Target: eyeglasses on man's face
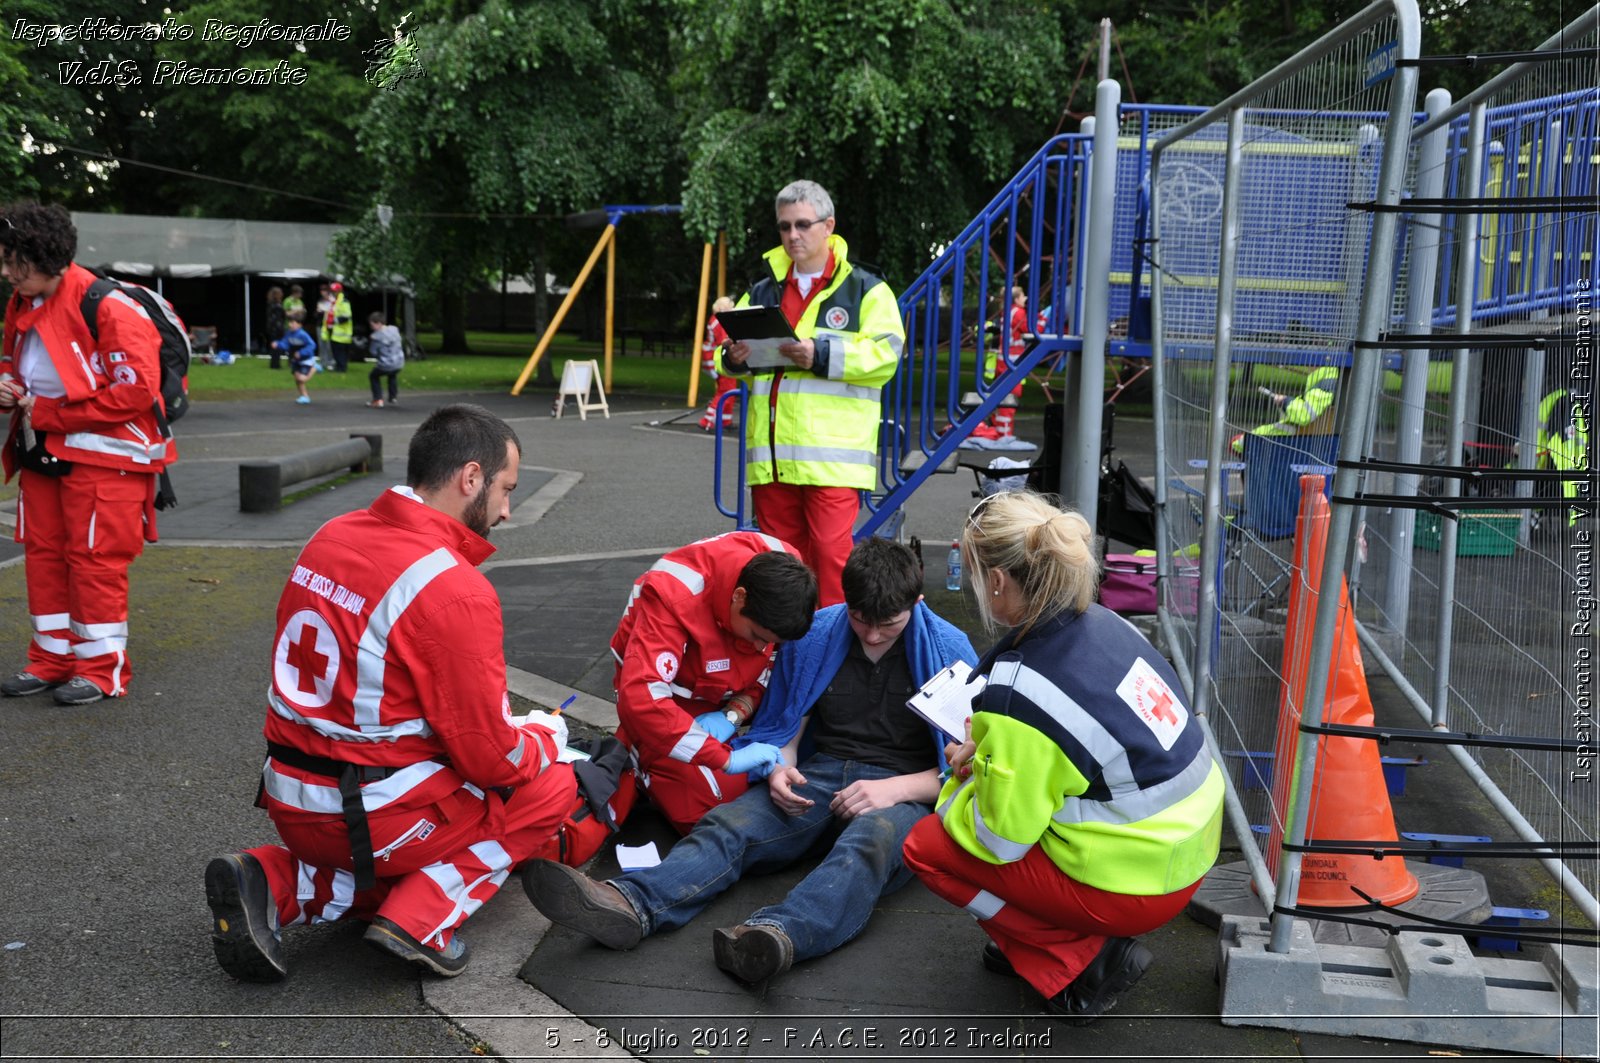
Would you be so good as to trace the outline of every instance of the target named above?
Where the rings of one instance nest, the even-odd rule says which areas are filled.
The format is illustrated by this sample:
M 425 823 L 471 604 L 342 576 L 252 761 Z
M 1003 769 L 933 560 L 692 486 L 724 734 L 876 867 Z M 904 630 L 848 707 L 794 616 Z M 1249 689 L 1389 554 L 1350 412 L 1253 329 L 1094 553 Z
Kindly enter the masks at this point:
M 787 235 L 792 229 L 802 234 L 807 233 L 812 227 L 824 224 L 827 219 L 818 219 L 808 220 L 802 219 L 791 222 L 787 221 L 781 221 L 776 224 L 780 234 Z

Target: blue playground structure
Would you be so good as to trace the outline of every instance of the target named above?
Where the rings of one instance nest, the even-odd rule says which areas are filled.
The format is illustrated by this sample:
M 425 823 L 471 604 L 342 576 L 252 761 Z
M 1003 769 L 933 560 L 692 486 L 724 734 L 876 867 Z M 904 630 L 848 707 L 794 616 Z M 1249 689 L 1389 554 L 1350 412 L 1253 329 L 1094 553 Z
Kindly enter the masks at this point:
M 1551 928 L 1529 959 L 1484 960 L 1459 943 L 1492 908 L 1477 870 L 1428 895 L 1442 879 L 1410 871 L 1409 855 L 1536 860 L 1583 919 L 1600 923 L 1593 801 L 1580 814 L 1568 794 L 1592 744 L 1595 291 L 1600 288 L 1600 94 L 1592 61 L 1600 46 L 1600 4 L 1532 50 L 1491 57 L 1424 57 L 1415 0 L 1377 0 L 1251 85 L 1209 109 L 1119 105 L 1115 82 L 1101 82 L 1092 128 L 1050 139 L 899 297 L 907 337 L 898 374 L 884 390 L 878 490 L 868 494 L 857 537 L 904 534 L 902 506 L 1027 375 L 1056 375 L 1065 393 L 1059 451 L 1037 456 L 1047 486 L 1096 523 L 1107 359 L 1153 378 L 1159 611 L 1152 634 L 1176 667 L 1228 780 L 1228 822 L 1246 860 L 1201 890 L 1222 930 L 1223 1020 L 1496 1048 L 1593 1055 L 1596 977 L 1579 930 Z M 1403 740 L 1436 746 L 1520 841 L 1414 842 L 1452 824 L 1397 838 L 1316 837 L 1310 815 L 1327 740 L 1385 744 L 1397 729 L 1334 716 L 1334 663 L 1353 630 L 1363 659 L 1424 721 Z M 1403 865 L 1421 883 L 1415 904 L 1445 904 L 1383 948 L 1323 950 L 1322 919 L 1354 899 L 1339 885 L 1303 899 L 1330 855 Z M 1418 86 L 1431 66 L 1482 61 L 1504 67 L 1459 101 L 1436 89 L 1418 112 Z M 1331 403 L 1308 424 L 1287 424 L 1281 416 L 1313 368 L 1333 370 Z M 1035 324 L 1019 360 L 986 377 L 990 352 L 1010 350 L 1006 304 L 1020 286 Z M 1283 737 L 1280 794 L 1245 785 L 1251 759 Z M 1325 492 L 1325 552 L 1314 562 L 1305 542 L 1318 487 Z M 1373 985 L 1355 992 L 1322 978 L 1329 965 L 1368 972 Z M 1291 617 L 1289 588 L 1329 590 Z M 735 503 L 720 510 L 745 525 L 741 451 Z M 1406 919 L 1414 900 L 1397 892 L 1383 919 Z M 1447 987 L 1428 980 L 1447 967 L 1461 977 Z

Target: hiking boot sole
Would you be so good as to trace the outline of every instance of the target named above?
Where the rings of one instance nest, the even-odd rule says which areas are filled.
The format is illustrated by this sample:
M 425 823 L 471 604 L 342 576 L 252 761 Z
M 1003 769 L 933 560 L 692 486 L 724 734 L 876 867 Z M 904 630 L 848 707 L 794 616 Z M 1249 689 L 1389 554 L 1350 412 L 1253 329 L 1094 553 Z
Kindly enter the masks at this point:
M 379 918 L 374 920 L 363 935 L 363 940 L 374 948 L 412 963 L 445 978 L 452 978 L 464 973 L 467 966 L 469 955 L 463 947 L 457 957 L 451 958 L 418 942 L 400 928 L 387 920 Z
M 760 927 L 722 928 L 714 930 L 712 941 L 714 961 L 719 968 L 747 984 L 759 984 L 788 970 L 793 963 L 793 945 L 779 932 Z
M 553 922 L 587 935 L 606 947 L 616 950 L 630 950 L 642 940 L 643 930 L 630 905 L 627 911 L 596 901 L 593 890 L 608 890 L 612 888 L 594 882 L 575 869 L 547 860 L 524 866 L 522 876 L 525 893 L 536 908 Z M 618 894 L 618 899 L 623 905 L 628 903 Z
M 281 947 L 272 926 L 271 896 L 259 863 L 244 853 L 212 860 L 207 866 L 205 874 L 207 901 L 213 915 L 213 948 L 218 963 L 227 973 L 240 980 L 263 983 L 278 982 L 287 976 L 287 968 L 281 954 Z M 263 895 L 254 895 L 258 885 Z

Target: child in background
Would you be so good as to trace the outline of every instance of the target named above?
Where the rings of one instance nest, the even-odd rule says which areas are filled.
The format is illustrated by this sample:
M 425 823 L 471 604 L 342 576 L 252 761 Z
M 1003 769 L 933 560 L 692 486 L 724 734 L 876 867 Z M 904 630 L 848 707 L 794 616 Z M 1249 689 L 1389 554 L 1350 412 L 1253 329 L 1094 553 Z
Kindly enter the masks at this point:
M 311 402 L 307 389 L 306 383 L 317 370 L 317 343 L 303 327 L 305 316 L 304 310 L 294 310 L 286 314 L 287 329 L 282 339 L 273 342 L 272 347 L 283 351 L 289 355 L 291 369 L 298 393 L 297 404 L 305 405 Z
M 386 405 L 380 393 L 380 380 L 387 377 L 388 406 L 398 406 L 397 376 L 405 364 L 402 337 L 397 327 L 386 324 L 385 315 L 379 311 L 369 315 L 370 334 L 368 350 L 376 363 L 368 376 L 373 397 L 368 406 L 381 409 Z
M 718 349 L 727 341 L 728 336 L 715 315 L 735 308 L 735 302 L 731 297 L 721 296 L 712 304 L 712 314 L 706 325 L 706 334 L 702 346 L 702 368 L 715 379 L 715 390 L 699 422 L 699 427 L 704 431 L 714 431 L 717 407 L 723 395 L 738 386 L 738 379 L 732 375 L 719 372 L 716 363 Z M 722 424 L 725 429 L 732 426 L 732 408 L 731 403 L 722 415 Z

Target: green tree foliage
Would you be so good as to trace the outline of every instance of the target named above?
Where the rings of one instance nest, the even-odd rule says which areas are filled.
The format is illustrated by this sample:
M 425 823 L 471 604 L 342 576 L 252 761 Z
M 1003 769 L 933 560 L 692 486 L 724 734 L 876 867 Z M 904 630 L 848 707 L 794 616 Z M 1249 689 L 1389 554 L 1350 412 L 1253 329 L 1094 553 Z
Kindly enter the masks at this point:
M 30 53 L 39 49 L 12 38 L 10 31 L 18 19 L 44 20 L 48 13 L 45 5 L 37 0 L 18 0 L 0 21 L 0 129 L 11 131 L 18 141 L 18 150 L 0 152 L 0 187 L 8 190 L 1 198 L 38 197 L 41 193 L 41 177 L 45 170 L 42 153 L 43 148 L 68 138 L 68 128 L 65 122 L 54 116 L 66 113 L 66 95 L 50 82 L 35 76 L 30 66 Z
M 30 135 L 20 159 L 0 165 L 20 168 L 22 183 L 74 208 L 142 213 L 338 221 L 364 173 L 357 163 L 355 125 L 365 106 L 362 53 L 377 35 L 378 19 L 370 5 L 337 3 L 313 10 L 292 0 L 207 0 L 181 9 L 148 0 L 76 0 L 66 7 L 43 0 L 14 0 L 0 21 L 0 118 L 8 107 L 20 112 L 14 125 Z M 294 42 L 216 34 L 216 27 L 247 31 L 265 21 L 276 28 L 326 24 L 331 19 L 347 39 Z M 18 27 L 60 26 L 69 32 L 30 41 L 18 40 Z M 238 84 L 231 73 L 241 69 L 279 73 L 264 84 Z M 241 185 L 297 193 L 321 204 Z
M 173 205 L 201 215 L 347 223 L 376 182 L 358 156 L 358 125 L 373 92 L 365 77 L 365 52 L 386 33 L 372 5 L 342 2 L 310 6 L 296 0 L 205 0 L 175 9 L 179 21 L 197 30 L 188 40 L 163 40 L 156 48 L 156 62 L 188 63 L 190 68 L 248 68 L 278 75 L 270 85 L 242 86 L 170 83 L 156 89 L 155 112 L 159 130 L 166 139 L 166 165 L 284 192 L 289 196 L 214 182 L 167 181 L 163 189 Z M 294 43 L 200 38 L 208 20 L 245 29 L 262 21 L 291 26 L 326 24 L 330 19 L 349 34 L 343 39 Z
M 899 285 L 908 281 L 928 262 L 933 245 L 952 236 L 1045 139 L 1063 100 L 1062 5 L 984 0 L 914 0 L 838 3 L 827 0 L 684 0 L 678 7 L 684 53 L 677 78 L 689 172 L 682 196 L 690 233 L 704 239 L 725 228 L 743 266 L 754 270 L 755 255 L 773 245 L 772 197 L 786 182 L 801 177 L 817 180 L 831 191 L 853 257 L 879 265 Z
M 466 345 L 461 300 L 492 270 L 541 272 L 551 244 L 566 243 L 551 224 L 570 212 L 657 195 L 675 158 L 674 121 L 652 50 L 637 48 L 637 40 L 667 38 L 646 4 L 625 1 L 542 0 L 534 5 L 488 0 L 469 12 L 454 2 L 420 10 L 413 36 L 420 73 L 376 93 L 364 118 L 360 141 L 364 157 L 379 181 L 376 201 L 392 205 L 396 218 L 385 238 L 371 219 L 335 249 L 341 265 L 355 272 L 402 272 L 440 299 L 446 346 L 456 349 Z

